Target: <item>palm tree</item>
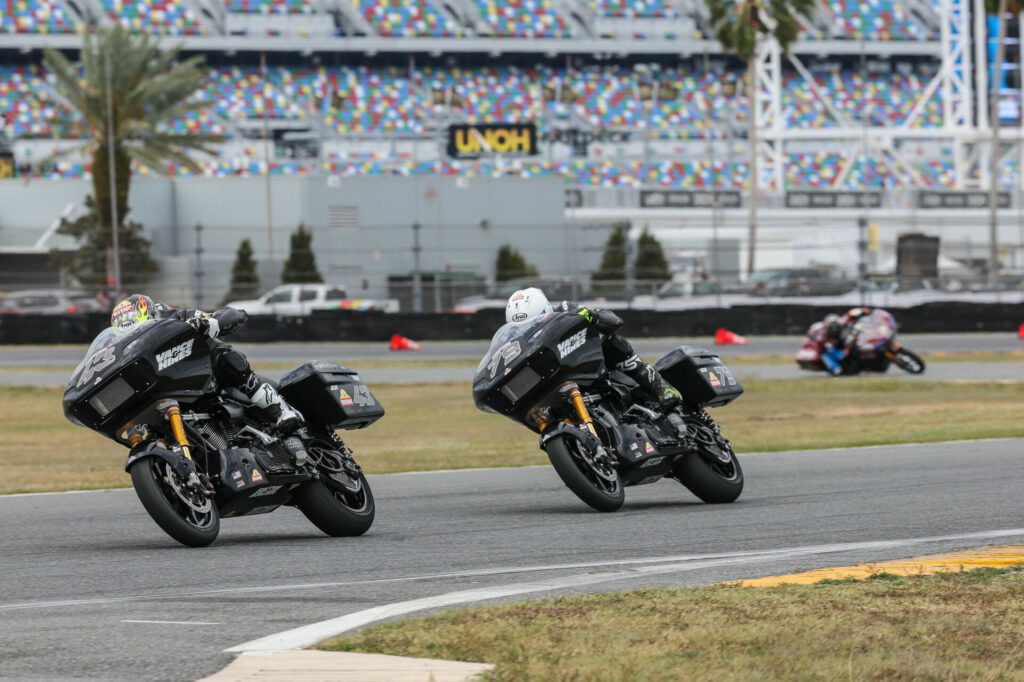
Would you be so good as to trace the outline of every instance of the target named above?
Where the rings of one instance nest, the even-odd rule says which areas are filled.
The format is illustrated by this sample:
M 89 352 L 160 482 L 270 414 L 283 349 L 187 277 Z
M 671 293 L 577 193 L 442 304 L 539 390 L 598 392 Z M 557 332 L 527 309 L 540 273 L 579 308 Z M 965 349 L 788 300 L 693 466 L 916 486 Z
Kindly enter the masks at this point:
M 117 25 L 112 28 L 101 28 L 96 35 L 84 33 L 79 63 L 73 63 L 62 53 L 51 48 L 44 49 L 44 62 L 54 76 L 56 90 L 81 117 L 89 130 L 88 141 L 80 146 L 62 151 L 61 156 L 84 151 L 92 155 L 92 182 L 99 229 L 105 231 L 108 257 L 108 272 L 114 272 L 114 223 L 121 230 L 127 213 L 132 160 L 158 173 L 167 174 L 166 163 L 173 162 L 197 172 L 200 166 L 188 155 L 188 150 L 212 151 L 208 145 L 222 140 L 222 136 L 206 133 L 179 134 L 172 132 L 168 124 L 190 112 L 206 108 L 209 103 L 188 99 L 204 85 L 207 74 L 200 66 L 203 58 L 198 56 L 178 62 L 181 45 L 165 51 L 148 34 L 134 35 Z
M 998 281 L 997 207 L 998 189 L 1000 170 L 999 158 L 1001 146 L 999 141 L 1000 129 L 999 102 L 1001 77 L 1005 55 L 1006 25 L 1006 16 L 1009 11 L 1018 16 L 1022 9 L 1022 3 L 1017 0 L 985 0 L 985 9 L 987 13 L 995 13 L 998 23 L 997 39 L 995 61 L 989 86 L 990 104 L 989 113 L 992 129 L 992 145 L 989 163 L 990 176 L 989 193 L 989 250 L 987 282 L 989 288 L 995 289 Z
M 705 0 L 710 14 L 710 21 L 717 38 L 725 50 L 734 54 L 747 63 L 747 92 L 750 110 L 748 123 L 749 165 L 749 248 L 747 274 L 751 275 L 755 266 L 757 209 L 757 175 L 756 170 L 757 148 L 756 65 L 758 40 L 763 35 L 772 35 L 785 53 L 797 38 L 802 28 L 800 15 L 811 15 L 816 5 L 815 0 Z

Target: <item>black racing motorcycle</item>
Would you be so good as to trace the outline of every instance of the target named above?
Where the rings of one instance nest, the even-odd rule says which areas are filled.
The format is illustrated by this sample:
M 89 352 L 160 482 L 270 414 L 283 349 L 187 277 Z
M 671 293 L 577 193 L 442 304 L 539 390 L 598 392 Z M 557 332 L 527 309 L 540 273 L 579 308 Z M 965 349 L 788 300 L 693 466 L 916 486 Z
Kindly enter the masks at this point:
M 352 453 L 334 430 L 364 428 L 382 417 L 385 411 L 355 371 L 331 361 L 319 360 L 302 364 L 283 376 L 278 386 L 279 393 L 306 418 L 305 426 L 287 437 L 271 428 L 273 420 L 235 389 L 218 385 L 212 374 L 210 347 L 187 323 L 173 319 L 150 320 L 128 333 L 109 328 L 99 334 L 70 378 L 63 397 L 64 414 L 71 422 L 94 430 L 131 449 L 125 465 L 141 503 L 157 524 L 172 537 L 187 546 L 207 546 L 218 536 L 221 518 L 267 513 L 283 505 L 294 505 L 319 529 L 330 536 L 352 536 L 364 534 L 374 521 L 375 508 L 372 492 Z
M 599 333 L 573 312 L 559 312 L 500 327 L 477 369 L 473 387 L 474 402 L 480 410 L 505 415 L 540 434 L 540 443 L 563 482 L 583 501 L 598 511 L 614 511 L 624 503 L 624 487 L 652 483 L 666 477 L 675 479 L 706 503 L 734 502 L 743 490 L 743 473 L 732 446 L 704 408 L 726 405 L 744 392 L 741 385 L 715 354 L 703 349 L 683 345 L 663 356 L 654 366 L 684 397 L 683 405 L 676 408 L 687 429 L 683 437 L 654 400 L 627 374 L 606 368 Z

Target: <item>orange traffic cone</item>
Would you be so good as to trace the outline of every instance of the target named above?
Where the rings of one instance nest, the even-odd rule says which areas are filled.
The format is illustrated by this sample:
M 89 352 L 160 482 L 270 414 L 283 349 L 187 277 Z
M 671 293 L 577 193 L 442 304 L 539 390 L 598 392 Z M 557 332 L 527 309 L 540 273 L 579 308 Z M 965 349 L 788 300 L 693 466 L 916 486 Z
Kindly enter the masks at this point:
M 744 337 L 720 327 L 716 332 L 715 337 L 715 341 L 716 345 L 728 345 L 732 344 L 743 345 L 748 345 L 748 340 Z
M 413 350 L 417 351 L 422 350 L 422 346 L 418 343 L 398 334 L 392 336 L 390 343 L 390 348 L 392 351 Z

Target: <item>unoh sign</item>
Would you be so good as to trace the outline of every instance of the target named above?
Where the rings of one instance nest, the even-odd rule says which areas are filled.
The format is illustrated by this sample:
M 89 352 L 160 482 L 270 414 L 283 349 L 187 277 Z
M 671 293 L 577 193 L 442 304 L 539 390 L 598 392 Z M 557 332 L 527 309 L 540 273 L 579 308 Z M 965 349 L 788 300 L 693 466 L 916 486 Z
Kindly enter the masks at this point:
M 462 124 L 449 126 L 448 155 L 452 158 L 471 158 L 496 155 L 532 155 L 538 153 L 536 126 L 532 123 L 498 123 L 494 124 Z

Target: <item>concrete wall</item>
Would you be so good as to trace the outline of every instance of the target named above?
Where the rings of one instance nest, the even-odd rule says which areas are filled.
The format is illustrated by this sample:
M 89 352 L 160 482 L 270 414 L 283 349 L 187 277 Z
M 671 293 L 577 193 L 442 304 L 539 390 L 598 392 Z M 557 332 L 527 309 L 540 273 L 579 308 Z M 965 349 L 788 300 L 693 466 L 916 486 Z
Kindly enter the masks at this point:
M 251 239 L 264 290 L 277 282 L 289 248 L 289 235 L 300 223 L 312 230 L 318 268 L 327 282 L 343 284 L 357 297 L 385 297 L 388 274 L 407 275 L 413 271 L 413 223 L 419 221 L 422 271 L 468 271 L 492 278 L 496 251 L 503 243 L 514 243 L 544 275 L 565 275 L 568 268 L 584 270 L 592 268 L 600 253 L 569 263 L 566 254 L 576 252 L 582 227 L 565 227 L 561 179 L 351 178 L 313 176 L 270 178 L 270 210 L 272 230 L 268 230 L 266 178 L 223 178 L 135 179 L 132 185 L 129 218 L 142 223 L 158 260 L 165 263 L 149 288 L 166 299 L 185 304 L 195 299 L 201 257 L 203 301 L 206 306 L 220 300 L 228 286 L 231 265 L 241 239 Z M 69 203 L 75 204 L 77 214 L 92 186 L 86 181 L 0 181 L 0 248 L 30 248 Z M 74 247 L 66 238 L 55 236 L 44 247 Z M 200 238 L 202 253 L 197 255 Z

